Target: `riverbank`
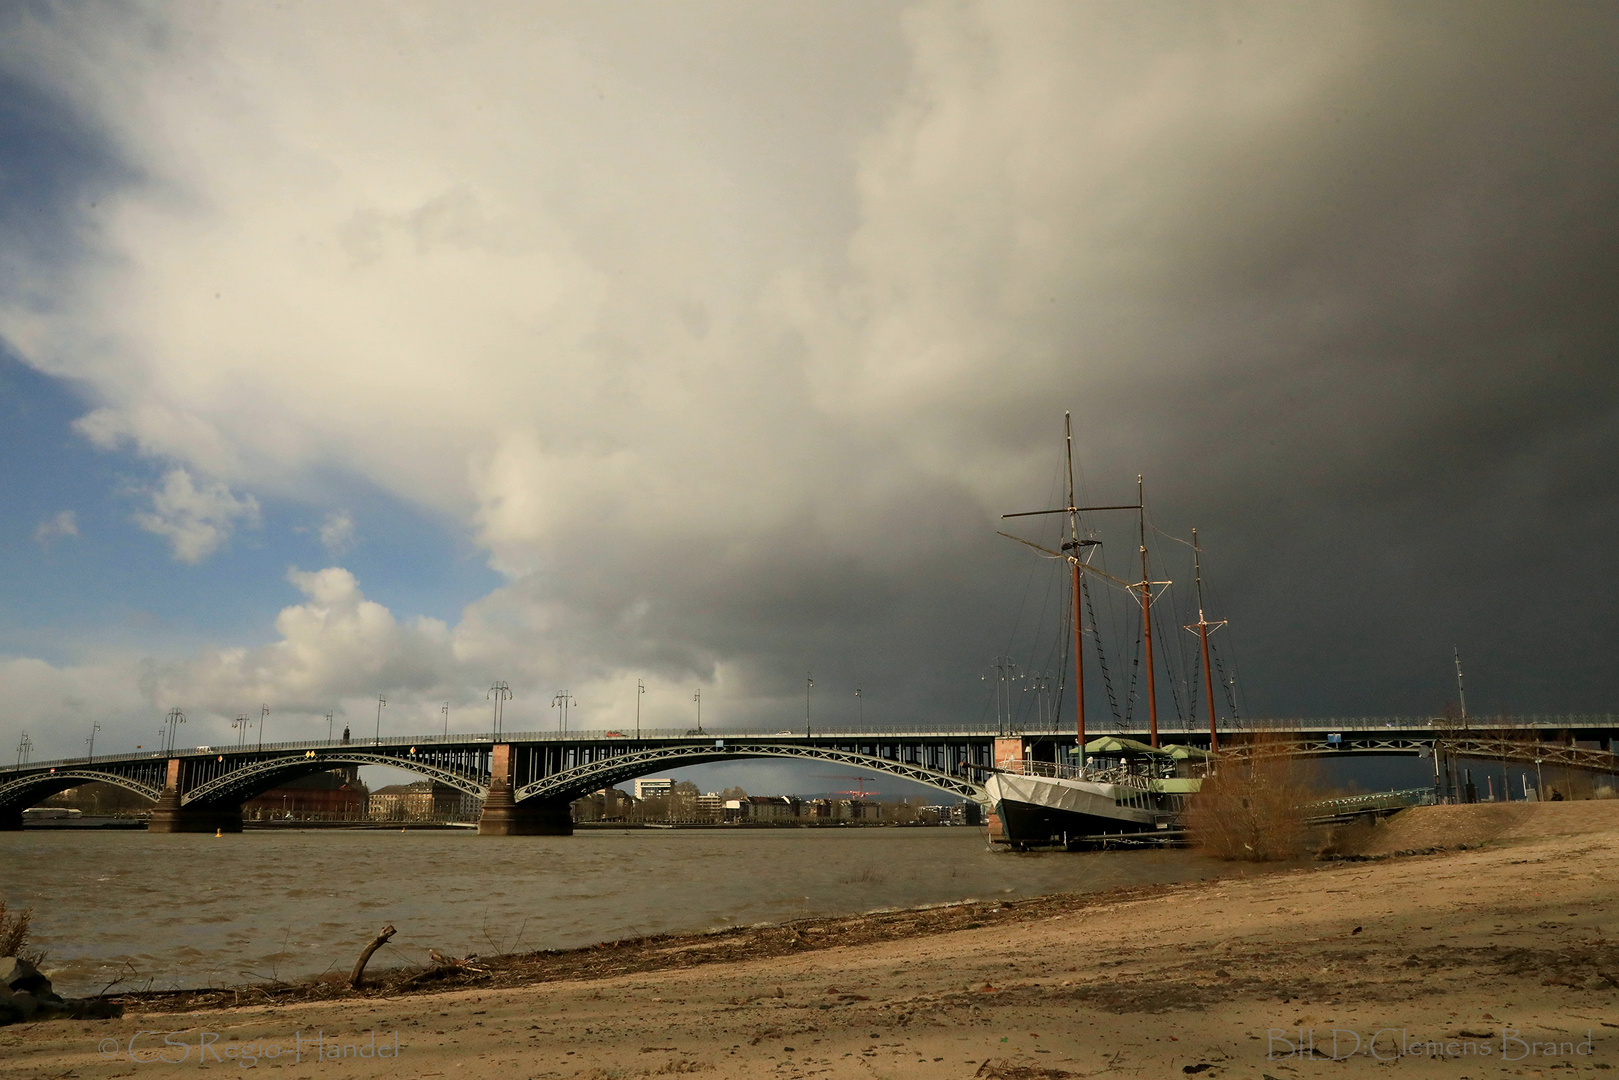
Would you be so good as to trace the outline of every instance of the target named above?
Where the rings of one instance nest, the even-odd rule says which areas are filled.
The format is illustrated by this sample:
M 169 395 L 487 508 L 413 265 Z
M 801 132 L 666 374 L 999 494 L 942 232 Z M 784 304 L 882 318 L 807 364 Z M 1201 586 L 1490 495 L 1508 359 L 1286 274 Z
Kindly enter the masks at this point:
M 372 1075 L 619 1078 L 699 1072 L 712 1077 L 815 1076 L 1052 1078 L 1090 1075 L 1296 1077 L 1324 1068 L 1339 1076 L 1397 1067 L 1403 1074 L 1476 1077 L 1520 1070 L 1619 1066 L 1619 803 L 1568 803 L 1526 808 L 1439 807 L 1410 812 L 1386 827 L 1385 839 L 1494 830 L 1460 853 L 1336 863 L 1243 878 L 825 920 L 509 958 L 485 980 L 442 992 L 259 1005 L 128 999 L 129 1015 L 112 1023 L 27 1025 L 0 1032 L 0 1075 L 86 1077 L 144 1075 L 195 1065 L 199 1045 L 273 1044 L 287 1076 Z M 139 1030 L 170 1032 L 188 1061 L 136 1067 L 127 1058 L 128 1039 Z M 315 1065 L 308 1044 L 315 1034 L 352 1055 Z M 397 1036 L 400 1061 L 358 1056 L 373 1036 L 386 1050 Z M 1511 809 L 1515 820 L 1479 823 L 1493 809 Z M 160 1047 L 164 1036 L 148 1034 L 136 1047 Z

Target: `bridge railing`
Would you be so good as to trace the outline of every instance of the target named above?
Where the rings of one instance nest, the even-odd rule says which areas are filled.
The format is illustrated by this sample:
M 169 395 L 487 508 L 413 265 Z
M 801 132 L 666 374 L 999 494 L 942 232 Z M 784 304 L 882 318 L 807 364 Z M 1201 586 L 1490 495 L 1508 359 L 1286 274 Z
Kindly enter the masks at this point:
M 1436 797 L 1433 787 L 1425 787 L 1346 796 L 1306 803 L 1303 809 L 1333 812 L 1354 809 L 1362 809 L 1399 804 L 1414 805 L 1434 802 Z

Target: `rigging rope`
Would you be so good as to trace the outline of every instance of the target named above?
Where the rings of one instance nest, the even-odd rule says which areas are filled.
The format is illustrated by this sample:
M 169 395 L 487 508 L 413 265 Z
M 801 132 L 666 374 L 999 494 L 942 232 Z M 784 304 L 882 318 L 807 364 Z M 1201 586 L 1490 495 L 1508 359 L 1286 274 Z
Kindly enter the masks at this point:
M 1102 639 L 1086 581 L 1082 575 L 1080 589 L 1089 615 L 1099 661 L 1111 713 L 1116 726 L 1120 724 L 1119 708 Z

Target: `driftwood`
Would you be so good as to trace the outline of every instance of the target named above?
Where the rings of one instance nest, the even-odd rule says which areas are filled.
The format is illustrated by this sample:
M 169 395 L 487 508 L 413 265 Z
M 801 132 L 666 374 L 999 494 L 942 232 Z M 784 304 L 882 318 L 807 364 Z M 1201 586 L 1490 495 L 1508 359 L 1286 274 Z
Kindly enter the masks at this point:
M 349 983 L 351 988 L 358 989 L 363 985 L 363 977 L 366 966 L 375 951 L 388 942 L 396 932 L 395 928 L 391 925 L 387 925 L 380 930 L 378 935 L 361 953 L 352 971 Z

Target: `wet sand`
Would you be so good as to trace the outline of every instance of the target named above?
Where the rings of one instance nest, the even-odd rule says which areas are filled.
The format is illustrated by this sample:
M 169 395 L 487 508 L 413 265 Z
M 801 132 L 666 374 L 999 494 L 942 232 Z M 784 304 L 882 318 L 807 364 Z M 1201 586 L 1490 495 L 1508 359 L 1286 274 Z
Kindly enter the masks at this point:
M 835 920 L 714 936 L 674 938 L 533 959 L 545 969 L 445 991 L 183 1011 L 137 1002 L 122 1021 L 22 1025 L 0 1031 L 0 1076 L 158 1076 L 195 1068 L 240 1068 L 227 1054 L 244 1043 L 266 1047 L 255 1065 L 286 1076 L 635 1077 L 697 1073 L 712 1077 L 915 1077 L 1210 1076 L 1292 1078 L 1315 1074 L 1471 1077 L 1601 1072 L 1619 1063 L 1619 801 L 1423 809 L 1361 837 L 1361 851 L 1408 850 L 1434 838 L 1469 844 L 1468 851 L 1324 863 L 1271 875 L 1132 890 L 1126 893 Z M 136 1059 L 165 1055 L 170 1063 L 129 1060 L 128 1041 L 138 1031 Z M 383 1049 L 399 1058 L 369 1056 L 373 1038 Z

